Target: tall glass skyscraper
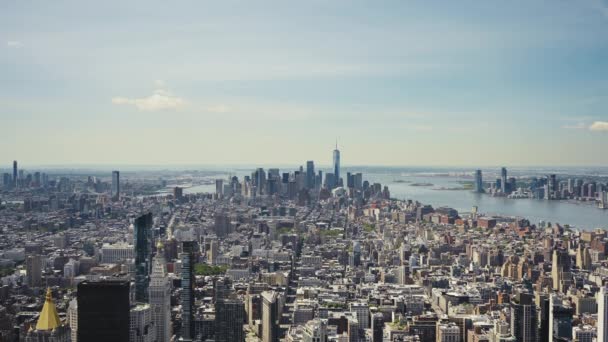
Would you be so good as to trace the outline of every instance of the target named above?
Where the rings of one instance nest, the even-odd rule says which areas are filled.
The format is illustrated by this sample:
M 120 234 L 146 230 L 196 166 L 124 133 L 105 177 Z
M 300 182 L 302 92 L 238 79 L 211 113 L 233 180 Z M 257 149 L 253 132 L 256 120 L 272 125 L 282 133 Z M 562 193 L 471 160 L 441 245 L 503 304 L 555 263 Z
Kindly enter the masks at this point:
M 112 184 L 111 193 L 112 199 L 117 200 L 121 199 L 120 198 L 120 175 L 119 171 L 113 171 L 112 174 Z
M 306 168 L 306 187 L 309 189 L 313 189 L 315 186 L 315 180 L 314 161 L 307 161 Z
M 196 241 L 184 241 L 182 244 L 182 249 L 181 260 L 182 264 L 181 273 L 181 282 L 182 290 L 181 294 L 182 316 L 181 339 L 183 341 L 193 341 L 195 332 L 194 319 L 194 266 L 195 260 L 194 253 L 196 249 Z
M 333 152 L 334 173 L 334 187 L 335 187 L 339 186 L 340 182 L 340 152 L 338 149 L 337 143 L 336 141 L 336 146 L 334 151 Z
M 482 175 L 482 171 L 478 169 L 477 171 L 476 169 L 475 180 L 475 192 L 480 193 L 484 192 L 483 185 Z
M 13 177 L 12 179 L 14 187 L 17 188 L 18 184 L 18 165 L 16 160 L 14 161 L 13 162 Z
M 504 166 L 501 170 L 501 190 L 503 194 L 506 194 L 507 190 L 507 170 Z
M 136 273 L 135 277 L 136 293 L 136 300 L 144 303 L 148 301 L 148 294 L 149 276 L 151 268 L 151 259 L 150 255 L 151 251 L 152 219 L 152 214 L 148 213 L 137 218 L 134 223 L 134 248 Z

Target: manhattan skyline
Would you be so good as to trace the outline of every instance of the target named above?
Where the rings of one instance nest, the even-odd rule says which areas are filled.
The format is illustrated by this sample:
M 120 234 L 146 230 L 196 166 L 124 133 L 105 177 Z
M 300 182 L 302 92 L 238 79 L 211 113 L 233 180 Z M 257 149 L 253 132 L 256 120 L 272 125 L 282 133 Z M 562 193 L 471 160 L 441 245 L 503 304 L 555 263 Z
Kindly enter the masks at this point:
M 608 165 L 601 148 L 608 142 L 607 86 L 608 58 L 608 6 L 604 0 L 571 2 L 519 1 L 504 3 L 466 2 L 453 3 L 385 2 L 374 4 L 312 1 L 305 4 L 270 2 L 253 4 L 242 2 L 164 4 L 155 2 L 120 4 L 111 2 L 90 5 L 61 1 L 50 4 L 13 2 L 2 4 L 0 36 L 0 122 L 0 160 L 19 159 L 25 165 L 129 165 L 298 164 L 310 159 L 330 166 L 328 155 L 337 136 L 345 160 L 349 165 L 422 166 L 476 166 L 480 165 L 545 166 Z

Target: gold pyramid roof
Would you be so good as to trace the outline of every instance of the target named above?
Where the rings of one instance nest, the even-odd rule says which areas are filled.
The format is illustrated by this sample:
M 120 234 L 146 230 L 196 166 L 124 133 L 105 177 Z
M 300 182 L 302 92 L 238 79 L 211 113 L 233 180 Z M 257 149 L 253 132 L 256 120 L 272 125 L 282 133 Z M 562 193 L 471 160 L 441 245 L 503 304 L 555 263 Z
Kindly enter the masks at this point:
M 45 301 L 36 326 L 36 330 L 52 330 L 60 326 L 61 324 L 55 305 L 53 301 L 52 296 L 51 289 L 47 288 L 46 296 Z

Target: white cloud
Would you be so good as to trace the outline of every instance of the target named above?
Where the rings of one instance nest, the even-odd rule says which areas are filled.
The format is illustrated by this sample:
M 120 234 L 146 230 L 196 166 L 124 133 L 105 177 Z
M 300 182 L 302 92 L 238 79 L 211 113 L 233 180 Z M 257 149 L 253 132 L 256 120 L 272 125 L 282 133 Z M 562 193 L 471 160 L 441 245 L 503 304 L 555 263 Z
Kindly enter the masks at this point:
M 19 48 L 23 46 L 23 44 L 19 41 L 7 41 L 7 47 L 12 48 Z
M 604 121 L 595 121 L 589 126 L 589 130 L 594 131 L 608 131 L 608 122 Z
M 584 123 L 580 122 L 575 124 L 569 125 L 563 125 L 562 128 L 567 129 L 586 129 L 587 127 Z
M 164 89 L 156 89 L 153 95 L 147 97 L 139 98 L 113 97 L 111 101 L 113 104 L 120 105 L 132 105 L 141 111 L 150 111 L 173 110 L 179 109 L 185 105 L 185 101 L 184 99 L 173 95 L 168 91 Z

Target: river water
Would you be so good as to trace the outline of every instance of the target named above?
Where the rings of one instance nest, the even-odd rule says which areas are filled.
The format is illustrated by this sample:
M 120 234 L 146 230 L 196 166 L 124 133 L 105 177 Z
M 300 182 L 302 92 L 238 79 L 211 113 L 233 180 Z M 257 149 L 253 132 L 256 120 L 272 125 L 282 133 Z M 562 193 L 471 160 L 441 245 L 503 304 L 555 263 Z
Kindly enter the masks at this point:
M 565 201 L 551 201 L 531 199 L 510 199 L 475 193 L 469 190 L 438 190 L 442 188 L 460 188 L 463 181 L 472 181 L 472 169 L 405 168 L 387 168 L 361 167 L 349 169 L 353 172 L 363 172 L 363 177 L 372 183 L 377 182 L 388 186 L 391 193 L 391 197 L 399 199 L 412 199 L 434 207 L 449 206 L 461 212 L 469 212 L 473 206 L 478 206 L 479 212 L 491 215 L 517 216 L 526 218 L 535 224 L 541 221 L 571 225 L 580 229 L 587 230 L 597 228 L 608 228 L 608 210 L 600 210 L 592 203 Z M 215 192 L 215 184 L 208 184 L 185 189 L 185 193 L 206 192 Z M 241 179 L 244 175 L 251 174 L 251 168 L 225 170 Z M 510 175 L 517 176 L 533 174 L 545 174 L 547 173 L 520 169 L 513 171 Z M 578 174 L 570 169 L 548 170 L 552 173 L 565 174 Z M 494 170 L 484 170 L 484 181 L 493 179 L 496 174 L 491 174 Z M 605 170 L 599 170 L 602 172 L 584 170 L 585 173 L 605 175 Z M 420 187 L 415 184 L 432 184 Z M 349 170 L 345 167 L 343 178 Z

